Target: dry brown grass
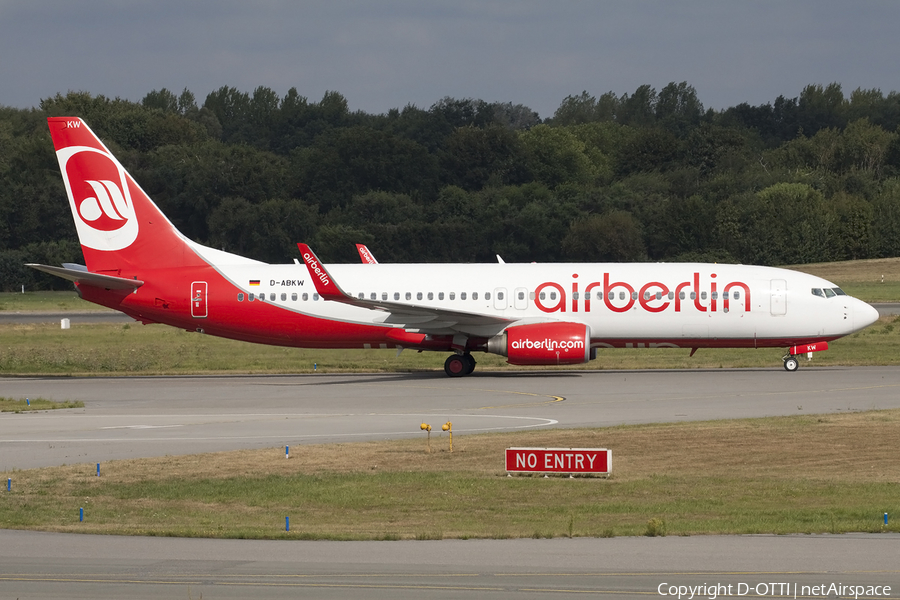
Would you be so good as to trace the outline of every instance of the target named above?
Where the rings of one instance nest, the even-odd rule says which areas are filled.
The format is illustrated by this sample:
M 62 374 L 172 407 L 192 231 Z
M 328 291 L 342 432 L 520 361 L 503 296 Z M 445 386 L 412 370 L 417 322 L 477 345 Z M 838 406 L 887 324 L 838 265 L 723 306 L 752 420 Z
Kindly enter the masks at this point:
M 829 263 L 816 263 L 788 266 L 787 268 L 815 275 L 837 283 L 843 285 L 850 283 L 876 283 L 882 281 L 882 275 L 885 283 L 900 283 L 900 257 L 890 258 L 846 261 Z
M 14 479 L 14 492 L 0 495 L 0 521 L 7 527 L 101 533 L 222 537 L 301 537 L 337 539 L 414 539 L 580 535 L 591 536 L 644 534 L 649 520 L 656 519 L 672 534 L 881 531 L 881 512 L 900 513 L 900 461 L 895 460 L 900 441 L 899 409 L 861 413 L 672 424 L 455 436 L 453 454 L 447 451 L 447 436 L 432 436 L 432 453 L 426 453 L 426 437 L 407 440 L 291 447 L 291 459 L 284 458 L 284 448 L 105 462 L 98 478 L 93 463 L 0 474 Z M 614 452 L 612 477 L 596 480 L 504 476 L 504 449 L 511 446 L 556 447 L 608 447 Z M 292 533 L 283 532 L 284 516 L 292 515 Z M 77 522 L 77 507 L 85 507 L 86 523 Z
M 456 434 L 453 453 L 448 452 L 448 437 L 432 435 L 432 452 L 428 454 L 425 436 L 415 439 L 339 444 L 292 446 L 290 459 L 285 459 L 284 448 L 238 451 L 115 461 L 102 465 L 103 478 L 123 483 L 180 478 L 207 479 L 347 473 L 452 471 L 480 475 L 502 475 L 504 449 L 513 446 L 550 447 L 605 447 L 614 449 L 614 476 L 617 481 L 637 480 L 653 474 L 695 473 L 698 469 L 711 476 L 731 476 L 737 470 L 749 477 L 759 477 L 825 479 L 839 478 L 845 481 L 900 481 L 900 461 L 896 460 L 900 439 L 900 409 L 831 415 L 614 427 L 601 429 L 568 429 L 464 436 Z M 86 470 L 92 473 L 93 465 L 76 465 L 31 471 L 35 476 L 82 479 Z

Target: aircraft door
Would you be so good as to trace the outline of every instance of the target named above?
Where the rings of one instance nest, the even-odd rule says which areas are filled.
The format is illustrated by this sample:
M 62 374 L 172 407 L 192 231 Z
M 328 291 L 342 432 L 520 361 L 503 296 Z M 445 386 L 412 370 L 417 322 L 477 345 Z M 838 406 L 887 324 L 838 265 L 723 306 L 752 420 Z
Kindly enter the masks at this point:
M 193 318 L 207 318 L 207 293 L 208 289 L 207 282 L 198 281 L 191 284 L 191 314 Z
M 518 310 L 525 310 L 528 306 L 528 292 L 526 288 L 516 288 L 514 294 L 514 307 Z
M 781 316 L 786 314 L 786 280 L 780 279 L 771 280 L 770 309 L 772 316 Z
M 507 292 L 506 288 L 496 288 L 494 291 L 494 308 L 497 310 L 503 310 L 507 309 L 508 305 Z

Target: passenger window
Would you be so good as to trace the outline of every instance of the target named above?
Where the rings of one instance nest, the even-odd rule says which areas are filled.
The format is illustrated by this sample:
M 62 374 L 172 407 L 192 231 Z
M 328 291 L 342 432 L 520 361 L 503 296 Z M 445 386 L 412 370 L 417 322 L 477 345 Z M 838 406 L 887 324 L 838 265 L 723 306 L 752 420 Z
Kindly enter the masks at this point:
M 518 299 L 520 300 L 524 300 L 525 298 L 525 293 L 523 292 L 518 292 Z
M 276 294 L 274 293 L 270 293 L 270 301 L 274 302 L 276 299 Z
M 450 292 L 449 295 L 449 300 L 455 300 L 455 292 Z
M 432 300 L 434 299 L 434 295 L 433 292 L 428 292 L 427 297 L 428 300 Z
M 254 293 L 249 293 L 248 299 L 251 303 L 252 302 L 255 300 L 255 296 Z
M 286 293 L 282 293 L 281 296 L 281 301 L 286 301 L 287 299 L 287 295 Z
M 244 298 L 244 294 L 242 293 L 238 293 L 237 298 L 237 299 L 239 302 L 243 302 Z
M 407 300 L 411 300 L 412 298 L 411 292 L 406 292 L 405 295 L 405 299 Z
M 706 300 L 707 296 L 707 292 L 703 291 L 702 293 L 701 291 L 701 298 L 702 300 Z
M 811 293 L 812 291 L 812 295 L 822 297 L 824 298 L 825 296 L 822 289 L 818 288 L 812 288 Z
M 690 299 L 692 300 L 696 300 L 696 292 L 693 292 L 693 290 L 690 294 Z
M 473 292 L 472 294 L 472 298 L 473 300 L 477 300 L 478 298 L 478 294 L 477 292 Z
M 503 300 L 504 298 L 504 292 L 498 292 L 497 295 L 497 299 L 499 300 Z
M 399 301 L 400 300 L 400 296 L 399 292 L 395 292 L 394 295 L 394 299 L 395 301 Z
M 383 301 L 387 301 L 388 299 L 388 293 L 386 292 L 382 292 L 382 299 Z
M 319 295 L 316 293 L 314 293 L 312 298 L 314 302 L 319 300 Z
M 713 300 L 717 300 L 718 298 L 718 292 L 712 292 L 711 295 L 711 299 Z
M 645 292 L 644 295 L 644 299 L 645 301 L 650 299 L 650 294 L 649 292 Z
M 302 296 L 302 301 L 308 301 L 309 297 L 308 298 L 308 293 L 303 293 Z
M 624 300 L 626 297 L 626 296 L 625 292 L 620 292 L 619 294 L 619 298 L 620 300 Z
M 679 292 L 679 298 L 680 300 L 684 300 L 686 297 L 685 292 L 681 291 L 683 292 Z
M 423 299 L 423 295 L 422 292 L 417 292 L 417 300 L 421 300 Z
M 724 300 L 728 300 L 729 298 L 729 292 L 724 292 L 722 296 Z
M 550 299 L 552 300 L 556 300 L 556 296 L 557 296 L 555 291 L 551 291 L 550 294 Z
M 598 291 L 596 295 L 598 301 L 601 300 L 602 300 L 603 296 L 601 292 Z
M 631 296 L 633 300 L 637 300 L 638 298 L 638 293 L 633 291 Z
M 660 300 L 662 296 L 662 292 L 658 291 L 656 294 L 656 299 L 659 300 Z
M 610 300 L 614 300 L 615 296 L 615 293 L 613 292 L 609 292 L 608 295 L 608 299 Z
M 540 292 L 539 296 L 540 300 L 544 300 L 546 299 L 546 295 L 545 292 Z
M 361 293 L 358 293 L 358 298 L 360 299 L 364 299 L 365 296 L 363 292 L 359 292 Z
M 444 292 L 439 292 L 438 295 L 438 300 L 444 300 Z
M 373 292 L 371 293 L 370 294 L 370 300 L 374 301 L 377 300 L 377 293 Z
M 485 295 L 485 300 L 490 300 L 491 295 L 490 292 L 486 292 Z M 498 299 L 502 299 L 502 294 L 499 294 Z
M 460 294 L 460 298 L 461 300 L 465 300 L 467 299 L 467 295 L 466 292 L 461 292 Z
M 736 300 L 740 299 L 740 292 L 738 291 L 734 291 L 733 294 L 733 298 Z
M 572 293 L 572 297 L 574 300 L 578 300 L 579 298 L 579 292 L 574 292 Z

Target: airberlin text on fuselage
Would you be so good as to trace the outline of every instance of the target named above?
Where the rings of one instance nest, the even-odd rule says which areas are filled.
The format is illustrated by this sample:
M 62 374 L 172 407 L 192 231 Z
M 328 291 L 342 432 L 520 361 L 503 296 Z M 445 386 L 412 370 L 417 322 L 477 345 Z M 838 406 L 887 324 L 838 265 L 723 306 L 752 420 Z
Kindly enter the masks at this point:
M 603 273 L 603 282 L 597 281 L 586 284 L 579 295 L 578 274 L 572 274 L 570 312 L 579 312 L 579 302 L 583 302 L 581 310 L 591 312 L 592 296 L 602 289 L 602 301 L 609 310 L 622 313 L 633 309 L 636 303 L 647 312 L 657 313 L 670 309 L 680 313 L 687 304 L 700 312 L 718 312 L 720 308 L 726 312 L 730 310 L 732 302 L 738 301 L 738 308 L 742 302 L 745 313 L 751 310 L 750 289 L 747 284 L 739 281 L 729 282 L 720 288 L 715 273 L 709 274 L 709 284 L 701 287 L 701 274 L 695 271 L 691 281 L 685 281 L 672 286 L 656 281 L 633 285 L 625 281 L 611 281 L 610 273 Z M 567 293 L 563 285 L 555 282 L 543 282 L 535 288 L 535 305 L 542 311 L 548 313 L 567 311 Z M 550 296 L 553 304 L 547 305 L 540 294 L 548 289 L 558 292 L 558 297 Z M 592 302 L 599 302 L 600 298 L 595 296 Z

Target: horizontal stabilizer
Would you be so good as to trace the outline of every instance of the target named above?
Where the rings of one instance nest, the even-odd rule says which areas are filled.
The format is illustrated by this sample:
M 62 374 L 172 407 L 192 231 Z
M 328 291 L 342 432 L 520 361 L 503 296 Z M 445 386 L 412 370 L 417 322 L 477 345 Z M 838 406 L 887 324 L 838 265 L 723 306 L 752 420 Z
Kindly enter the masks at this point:
M 143 280 L 132 279 L 95 273 L 77 268 L 69 268 L 35 264 L 26 264 L 26 266 L 72 281 L 76 283 L 90 285 L 107 289 L 136 289 L 144 284 Z M 72 267 L 80 267 L 80 265 L 69 265 Z

